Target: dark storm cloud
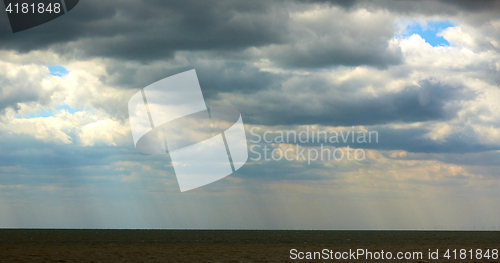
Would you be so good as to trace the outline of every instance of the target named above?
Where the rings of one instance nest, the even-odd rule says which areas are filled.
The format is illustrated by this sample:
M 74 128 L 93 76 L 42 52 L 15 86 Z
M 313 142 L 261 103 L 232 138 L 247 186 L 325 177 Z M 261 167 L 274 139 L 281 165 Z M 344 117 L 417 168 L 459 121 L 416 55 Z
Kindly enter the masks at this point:
M 138 61 L 143 63 L 171 58 L 177 51 L 242 51 L 250 47 L 264 47 L 276 44 L 287 44 L 287 47 L 279 47 L 277 52 L 273 50 L 267 58 L 275 59 L 277 63 L 285 67 L 316 67 L 342 65 L 354 66 L 359 65 L 370 65 L 381 67 L 401 63 L 401 55 L 397 50 L 388 50 L 388 40 L 392 38 L 393 28 L 391 20 L 375 21 L 368 23 L 355 23 L 348 13 L 333 20 L 329 18 L 316 24 L 303 26 L 292 23 L 290 15 L 294 12 L 314 8 L 314 4 L 296 6 L 293 1 L 128 1 L 90 1 L 83 1 L 70 13 L 51 22 L 32 29 L 14 34 L 10 33 L 7 24 L 2 25 L 2 38 L 0 48 L 25 52 L 42 49 L 51 49 L 57 53 L 82 59 L 89 57 L 102 57 Z M 308 42 L 308 50 L 302 50 L 301 44 L 306 38 Z M 321 32 L 326 25 L 336 32 Z M 312 37 L 304 32 L 320 35 L 326 35 L 321 38 Z M 335 22 L 330 26 L 329 21 Z
M 387 150 L 402 150 L 413 153 L 424 153 L 428 154 L 433 153 L 456 153 L 474 153 L 497 150 L 500 150 L 500 146 L 496 145 L 487 145 L 477 140 L 478 136 L 471 127 L 462 127 L 462 129 L 458 131 L 454 131 L 443 140 L 433 140 L 426 136 L 430 131 L 424 128 L 409 128 L 401 129 L 379 128 L 373 127 L 372 129 L 377 130 L 379 137 L 379 143 L 375 144 L 371 144 L 359 145 L 358 147 L 370 149 Z M 464 160 L 461 164 L 467 164 Z M 465 138 L 472 138 L 469 140 L 463 139 Z
M 344 1 L 338 0 L 315 0 L 311 1 L 302 1 L 305 2 L 314 2 L 334 5 L 349 9 L 358 8 L 365 8 L 386 9 L 390 11 L 407 14 L 417 14 L 432 15 L 443 14 L 454 15 L 460 12 L 468 12 L 472 13 L 493 11 L 494 12 L 500 10 L 500 2 L 493 0 L 480 0 L 476 1 L 464 0 L 441 0 L 433 1 L 435 0 L 413 1 L 409 0 L 405 1 L 395 0 L 348 0 Z
M 297 93 L 283 93 L 281 97 L 274 97 L 267 94 L 256 94 L 257 98 L 249 101 L 258 101 L 258 105 L 251 104 L 245 101 L 236 106 L 246 113 L 246 123 L 270 125 L 299 125 L 318 124 L 332 126 L 371 125 L 389 123 L 404 123 L 421 122 L 435 120 L 448 120 L 456 116 L 457 111 L 461 108 L 463 101 L 474 100 L 475 93 L 463 87 L 453 87 L 427 80 L 420 81 L 419 86 L 409 86 L 397 92 L 388 92 L 377 97 L 365 94 L 350 93 L 349 87 L 328 87 L 328 84 L 312 80 L 308 82 L 310 86 L 305 86 Z
M 228 50 L 281 42 L 288 30 L 286 24 L 288 16 L 286 12 L 274 7 L 266 1 L 141 1 L 117 1 L 83 1 L 70 13 L 56 20 L 33 29 L 15 34 L 3 34 L 0 48 L 17 50 L 23 52 L 37 49 L 54 48 L 56 52 L 72 52 L 75 47 L 89 56 L 98 56 L 136 60 L 140 61 L 155 60 L 171 56 L 177 50 Z M 72 45 L 65 44 L 73 41 Z
M 214 102 L 220 100 L 220 94 L 226 93 L 239 94 L 242 96 L 247 96 L 266 89 L 279 89 L 282 82 L 290 75 L 286 74 L 275 75 L 269 72 L 261 71 L 256 67 L 248 63 L 237 61 L 232 61 L 218 60 L 215 58 L 207 60 L 189 60 L 187 65 L 174 66 L 175 62 L 157 65 L 125 65 L 121 63 L 110 63 L 106 64 L 106 68 L 107 74 L 101 76 L 101 80 L 104 84 L 117 87 L 137 90 L 145 87 L 159 80 L 188 70 L 195 69 L 197 74 L 201 89 L 208 106 L 214 106 Z M 115 118 L 122 121 L 128 119 L 128 114 L 127 101 L 121 101 L 110 106 L 107 101 L 99 105 L 94 102 L 94 107 L 104 110 Z M 224 106 L 224 104 L 218 106 Z
M 388 49 L 387 42 L 389 38 L 384 39 L 379 39 L 374 41 L 370 39 L 366 39 L 362 42 L 357 41 L 353 46 L 346 43 L 340 45 L 336 45 L 335 41 L 328 43 L 324 43 L 317 45 L 313 45 L 309 48 L 305 50 L 301 50 L 295 47 L 287 47 L 279 48 L 274 55 L 270 55 L 280 66 L 288 68 L 292 67 L 313 69 L 339 65 L 351 66 L 366 65 L 374 66 L 380 68 L 386 68 L 391 65 L 402 64 L 402 57 L 399 49 L 394 51 Z
M 440 154 L 461 153 L 478 153 L 488 151 L 500 150 L 500 145 L 490 145 L 483 143 L 477 139 L 481 136 L 475 132 L 472 127 L 461 127 L 457 130 L 454 130 L 442 140 L 432 140 L 428 135 L 433 132 L 427 128 L 419 127 L 413 128 L 394 128 L 376 125 L 374 126 L 365 126 L 368 132 L 375 132 L 370 135 L 366 133 L 366 139 L 371 138 L 371 142 L 355 141 L 359 137 L 354 136 L 355 140 L 351 140 L 353 131 L 356 135 L 359 130 L 355 127 L 342 131 L 348 140 L 344 141 L 340 134 L 338 141 L 328 141 L 333 135 L 330 133 L 327 138 L 321 137 L 320 141 L 313 141 L 310 136 L 309 139 L 305 136 L 306 128 L 296 132 L 298 135 L 302 130 L 305 134 L 299 135 L 304 144 L 299 140 L 294 140 L 292 136 L 289 142 L 284 138 L 284 143 L 293 145 L 297 144 L 306 147 L 322 147 L 320 145 L 338 147 L 349 147 L 353 149 L 365 149 L 386 150 L 390 151 L 397 150 L 402 150 L 411 153 Z M 282 139 L 276 138 L 281 135 L 276 133 L 264 134 L 267 129 L 253 129 L 249 134 L 250 146 L 257 145 L 251 142 L 260 142 L 265 136 L 266 140 L 277 142 Z M 280 126 L 276 130 L 285 132 L 297 129 L 292 126 Z M 417 158 L 413 155 L 406 159 L 416 158 L 442 159 L 435 157 L 428 157 L 425 155 L 421 155 Z M 463 164 L 472 164 L 462 159 Z M 264 146 L 260 146 L 255 149 L 262 150 Z M 321 127 L 316 131 L 325 131 Z M 310 132 L 314 131 L 310 126 Z M 272 147 L 269 143 L 267 147 Z
M 197 70 L 198 77 L 202 87 L 203 94 L 206 99 L 213 99 L 217 94 L 226 92 L 239 93 L 244 95 L 256 92 L 263 89 L 269 89 L 281 87 L 281 83 L 286 77 L 282 75 L 277 75 L 267 72 L 261 71 L 257 68 L 247 64 L 238 62 L 228 62 L 219 67 L 215 67 L 208 65 L 197 65 L 193 67 Z
M 216 57 L 208 59 L 204 59 L 188 58 L 186 64 L 177 66 L 175 61 L 168 61 L 164 64 L 154 65 L 125 65 L 121 63 L 110 63 L 106 65 L 107 76 L 103 76 L 102 80 L 105 84 L 135 89 L 142 88 L 159 80 L 188 70 L 195 69 L 205 98 L 208 99 L 215 98 L 219 93 L 230 92 L 244 94 L 251 94 L 263 89 L 275 88 L 279 88 L 282 82 L 288 74 L 276 75 L 269 72 L 261 71 L 256 67 L 248 63 L 240 61 L 221 60 Z
M 370 65 L 382 68 L 402 62 L 399 50 L 388 49 L 388 41 L 394 33 L 391 19 L 379 21 L 374 20 L 359 22 L 349 14 L 360 8 L 377 9 L 386 9 L 396 13 L 410 12 L 416 14 L 430 15 L 442 12 L 453 14 L 460 12 L 491 12 L 498 9 L 500 5 L 497 1 L 483 1 L 471 3 L 467 1 L 426 1 L 416 3 L 412 1 L 326 1 L 346 8 L 345 16 L 325 19 L 318 24 L 306 26 L 291 23 L 290 14 L 295 11 L 307 11 L 323 1 L 161 1 L 157 0 L 143 1 L 119 0 L 103 1 L 91 0 L 83 1 L 68 14 L 41 26 L 16 34 L 8 33 L 9 28 L 5 13 L 1 12 L 0 23 L 1 38 L 0 48 L 25 52 L 42 49 L 51 49 L 58 53 L 81 58 L 92 57 L 103 57 L 144 62 L 169 58 L 178 51 L 228 51 L 233 50 L 242 51 L 250 47 L 263 47 L 275 44 L 279 46 L 265 57 L 284 67 L 316 68 L 339 65 L 355 66 L 360 65 Z M 324 32 L 324 26 L 329 27 L 331 32 Z

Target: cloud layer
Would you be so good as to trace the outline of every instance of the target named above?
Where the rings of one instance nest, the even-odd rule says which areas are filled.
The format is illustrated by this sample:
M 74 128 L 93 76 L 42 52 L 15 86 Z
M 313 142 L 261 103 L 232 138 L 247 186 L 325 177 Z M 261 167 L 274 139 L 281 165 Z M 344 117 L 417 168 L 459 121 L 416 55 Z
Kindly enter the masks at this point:
M 5 14 L 0 15 L 0 166 L 0 187 L 1 227 L 265 228 L 408 229 L 432 229 L 436 227 L 468 229 L 475 225 L 490 228 L 500 220 L 500 214 L 490 208 L 499 202 L 498 163 L 500 144 L 500 35 L 499 2 L 439 1 L 420 3 L 408 1 L 118 1 L 83 1 L 69 14 L 41 26 L 14 34 L 10 33 Z M 195 68 L 208 106 L 233 106 L 241 111 L 248 135 L 252 128 L 259 127 L 261 132 L 283 130 L 303 131 L 307 126 L 320 130 L 377 130 L 380 142 L 366 145 L 344 143 L 325 145 L 333 148 L 365 148 L 367 159 L 359 162 L 341 161 L 250 161 L 236 174 L 206 187 L 180 195 L 169 157 L 148 156 L 135 152 L 128 124 L 127 101 L 137 90 L 165 77 Z M 422 36 L 411 31 L 411 25 L 424 25 L 447 20 L 451 26 L 437 32 L 450 45 L 433 46 Z M 51 75 L 48 66 L 63 66 L 69 74 L 58 76 Z M 289 149 L 294 143 L 266 144 L 272 149 Z M 320 149 L 317 143 L 301 143 L 300 149 Z

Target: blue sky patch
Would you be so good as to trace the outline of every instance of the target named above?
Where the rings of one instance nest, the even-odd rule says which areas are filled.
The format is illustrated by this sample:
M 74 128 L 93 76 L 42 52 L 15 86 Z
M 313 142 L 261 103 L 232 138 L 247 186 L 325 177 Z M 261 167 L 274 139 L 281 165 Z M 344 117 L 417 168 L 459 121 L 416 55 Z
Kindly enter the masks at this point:
M 420 35 L 426 42 L 435 47 L 438 46 L 450 46 L 449 42 L 442 37 L 436 35 L 448 27 L 453 27 L 454 24 L 447 20 L 442 20 L 440 21 L 427 21 L 427 25 L 419 23 L 416 20 L 415 23 L 411 24 L 406 28 L 406 32 L 405 37 L 408 37 L 414 34 Z
M 14 115 L 14 118 L 18 119 L 27 118 L 50 117 L 56 116 L 54 114 L 54 113 L 49 110 L 45 109 L 43 110 L 41 110 L 33 112 L 28 115 L 24 115 L 18 114 Z
M 38 111 L 31 113 L 30 112 L 29 118 L 46 117 L 51 117 L 55 115 L 50 111 L 45 109 L 43 110 Z
M 69 112 L 71 114 L 75 114 L 73 113 L 84 111 L 80 108 L 73 108 L 66 104 L 62 104 L 64 105 L 56 106 L 55 108 L 59 113 L 61 110 L 65 110 Z
M 17 119 L 26 118 L 36 118 L 43 117 L 43 118 L 47 117 L 51 117 L 55 116 L 54 111 L 53 111 L 46 109 L 45 109 L 33 112 L 28 115 L 21 115 L 17 114 L 13 117 Z M 66 104 L 62 104 L 64 105 L 56 106 L 55 109 L 58 113 L 62 110 L 65 110 L 72 114 L 83 111 L 81 108 L 73 108 Z
M 62 66 L 58 65 L 50 65 L 52 66 L 48 66 L 49 71 L 50 75 L 61 77 L 62 77 L 68 74 L 70 72 L 67 69 Z

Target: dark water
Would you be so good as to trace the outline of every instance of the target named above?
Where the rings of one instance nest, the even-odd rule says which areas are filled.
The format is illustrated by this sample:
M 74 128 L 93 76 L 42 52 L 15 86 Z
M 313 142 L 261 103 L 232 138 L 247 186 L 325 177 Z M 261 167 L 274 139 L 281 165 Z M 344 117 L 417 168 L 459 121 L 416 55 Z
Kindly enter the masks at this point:
M 406 262 L 500 262 L 492 257 L 493 249 L 500 249 L 500 231 L 494 232 L 417 231 L 244 231 L 210 230 L 10 230 L 0 230 L 0 262 L 288 262 L 292 261 L 309 262 L 322 261 L 383 262 L 389 261 Z M 344 252 L 361 250 L 373 253 L 371 259 L 361 255 L 352 260 L 322 260 L 318 257 L 324 249 L 331 250 L 330 256 L 334 258 L 335 252 Z M 402 259 L 395 259 L 397 252 L 422 252 L 422 258 Z M 389 251 L 393 256 L 392 260 L 375 259 L 377 251 L 379 256 L 383 249 L 386 257 Z M 316 259 L 292 260 L 291 257 L 307 257 L 307 251 L 312 257 L 316 251 Z M 429 259 L 429 252 L 438 251 L 439 260 Z M 477 249 L 480 249 L 483 257 L 489 249 L 488 258 L 482 257 L 478 259 Z M 465 249 L 466 259 L 460 259 L 460 249 Z M 446 259 L 443 254 L 449 249 L 451 258 Z M 457 260 L 453 258 L 453 249 L 457 249 Z M 290 249 L 296 249 L 291 254 Z

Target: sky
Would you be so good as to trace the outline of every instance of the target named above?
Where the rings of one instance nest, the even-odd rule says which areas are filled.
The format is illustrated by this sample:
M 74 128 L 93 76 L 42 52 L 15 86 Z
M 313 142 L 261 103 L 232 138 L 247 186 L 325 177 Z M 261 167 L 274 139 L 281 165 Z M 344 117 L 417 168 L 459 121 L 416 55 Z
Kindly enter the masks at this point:
M 348 1 L 187 1 L 83 0 L 70 12 L 43 25 L 12 34 L 6 13 L 0 12 L 0 192 L 0 228 L 158 228 L 193 229 L 409 229 L 500 230 L 500 106 L 500 2 L 495 1 Z M 244 166 L 230 176 L 200 188 L 181 193 L 169 155 L 145 155 L 135 149 L 128 118 L 127 105 L 129 98 L 142 88 L 161 79 L 195 68 L 207 106 L 232 106 L 240 111 L 245 127 L 250 158 Z M 379 139 L 370 143 L 326 142 L 257 141 L 267 132 L 270 139 L 286 131 L 299 133 L 306 130 L 342 132 L 376 131 Z M 266 147 L 277 152 L 319 151 L 323 148 L 346 150 L 347 146 L 364 151 L 364 160 L 257 159 Z

